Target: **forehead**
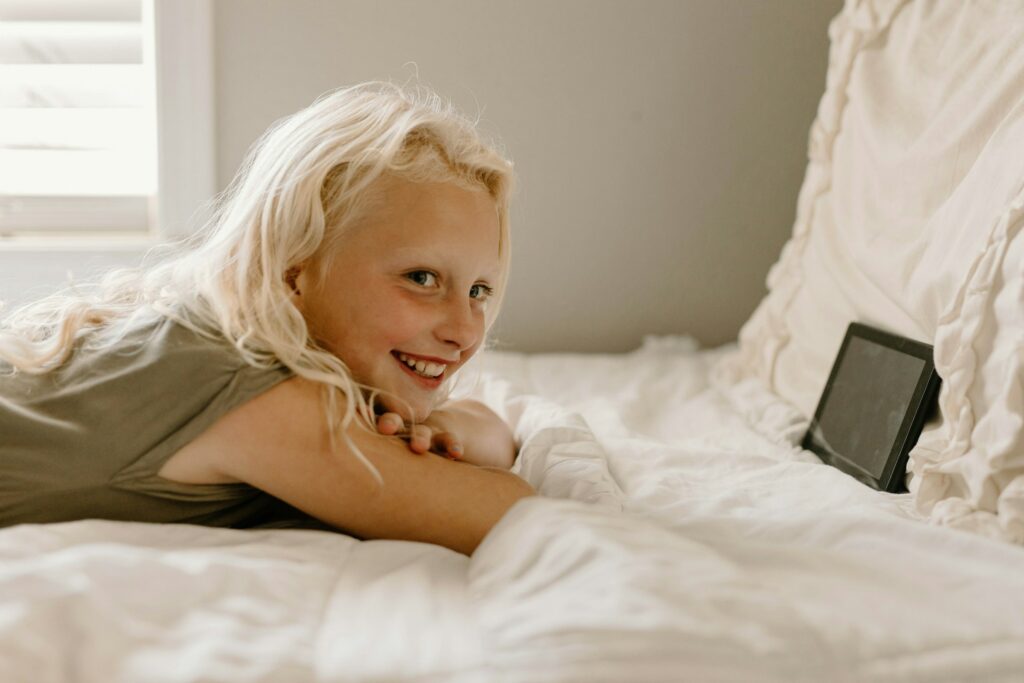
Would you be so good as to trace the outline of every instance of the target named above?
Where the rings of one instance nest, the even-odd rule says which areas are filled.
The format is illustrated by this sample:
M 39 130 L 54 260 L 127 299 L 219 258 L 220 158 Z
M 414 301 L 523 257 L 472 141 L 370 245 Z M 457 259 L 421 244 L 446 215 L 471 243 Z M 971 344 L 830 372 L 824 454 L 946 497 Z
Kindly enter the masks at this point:
M 397 258 L 433 258 L 472 263 L 478 268 L 497 271 L 500 266 L 500 228 L 495 201 L 484 189 L 470 190 L 451 183 L 415 183 L 398 179 L 387 179 L 378 200 L 352 231 L 350 246 L 359 246 L 380 254 Z

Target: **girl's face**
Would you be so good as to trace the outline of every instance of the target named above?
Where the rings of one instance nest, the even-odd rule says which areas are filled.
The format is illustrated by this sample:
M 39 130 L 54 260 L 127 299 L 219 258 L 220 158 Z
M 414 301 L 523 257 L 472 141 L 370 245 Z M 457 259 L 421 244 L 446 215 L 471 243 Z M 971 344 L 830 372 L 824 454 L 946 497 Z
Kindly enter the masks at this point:
M 382 197 L 362 220 L 342 237 L 320 288 L 309 269 L 301 270 L 296 281 L 297 302 L 315 339 L 346 363 L 356 381 L 397 395 L 407 401 L 413 412 L 387 395 L 379 400 L 387 410 L 400 413 L 405 420 L 424 420 L 438 404 L 441 384 L 472 357 L 484 339 L 486 301 L 500 276 L 499 225 L 495 202 L 485 190 L 468 190 L 449 183 L 414 183 L 395 178 L 379 180 Z

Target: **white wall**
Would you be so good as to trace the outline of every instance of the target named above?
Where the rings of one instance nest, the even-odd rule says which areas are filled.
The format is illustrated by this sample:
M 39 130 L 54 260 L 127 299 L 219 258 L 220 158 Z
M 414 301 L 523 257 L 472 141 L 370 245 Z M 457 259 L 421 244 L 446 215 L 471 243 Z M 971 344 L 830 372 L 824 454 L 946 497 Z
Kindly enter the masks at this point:
M 274 120 L 308 104 L 323 91 L 369 79 L 406 80 L 412 73 L 473 114 L 482 110 L 485 128 L 501 137 L 516 163 L 521 185 L 513 207 L 513 282 L 497 330 L 501 348 L 520 350 L 622 351 L 635 347 L 646 333 L 691 333 L 707 345 L 731 340 L 764 292 L 764 278 L 789 233 L 805 161 L 807 132 L 825 81 L 828 21 L 840 9 L 841 0 L 430 0 L 215 0 L 215 32 L 218 183 L 225 187 L 252 141 Z M 12 262 L 0 255 L 0 297 L 16 280 Z

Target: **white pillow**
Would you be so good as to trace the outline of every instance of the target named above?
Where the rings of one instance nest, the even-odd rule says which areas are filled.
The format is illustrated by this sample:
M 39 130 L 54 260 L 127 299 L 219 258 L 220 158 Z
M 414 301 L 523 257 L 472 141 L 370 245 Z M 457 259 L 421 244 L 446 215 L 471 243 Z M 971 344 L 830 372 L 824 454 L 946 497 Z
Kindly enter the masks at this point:
M 935 345 L 936 367 L 943 381 L 940 397 L 941 422 L 928 426 L 910 457 L 911 487 L 920 510 L 938 522 L 1024 543 L 1024 234 L 1024 4 L 998 1 L 922 0 L 917 2 L 849 0 L 829 28 L 831 44 L 826 90 L 811 131 L 808 168 L 799 198 L 794 233 L 768 277 L 769 293 L 740 332 L 739 352 L 724 360 L 717 374 L 734 382 L 754 376 L 808 417 L 813 413 L 849 321 L 860 321 Z

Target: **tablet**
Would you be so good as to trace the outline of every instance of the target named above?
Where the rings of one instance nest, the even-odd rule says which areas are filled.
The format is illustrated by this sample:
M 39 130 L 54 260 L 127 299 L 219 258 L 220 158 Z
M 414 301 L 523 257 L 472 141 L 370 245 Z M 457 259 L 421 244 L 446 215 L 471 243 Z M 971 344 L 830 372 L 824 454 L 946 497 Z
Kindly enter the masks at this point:
M 801 445 L 819 456 L 822 460 L 876 489 L 891 492 L 905 491 L 904 480 L 908 454 L 916 442 L 924 423 L 935 411 L 940 380 L 935 371 L 931 346 L 858 323 L 851 323 L 848 328 L 810 426 Z

